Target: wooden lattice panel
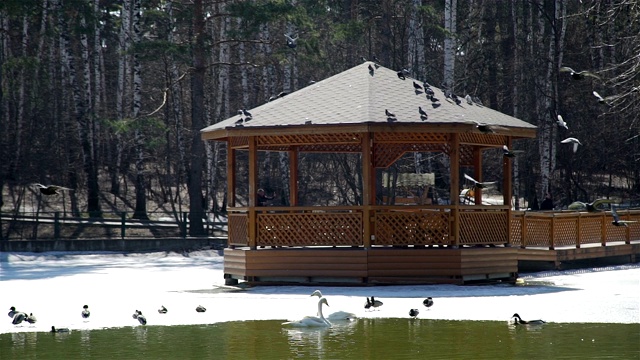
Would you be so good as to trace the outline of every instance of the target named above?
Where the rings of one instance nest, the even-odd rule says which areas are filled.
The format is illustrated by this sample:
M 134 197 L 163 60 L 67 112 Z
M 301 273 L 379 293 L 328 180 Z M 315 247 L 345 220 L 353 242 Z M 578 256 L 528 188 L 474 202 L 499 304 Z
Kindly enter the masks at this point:
M 614 226 L 611 221 L 607 221 L 606 225 L 606 241 L 609 242 L 626 241 L 627 229 L 623 226 Z
M 229 139 L 229 143 L 231 148 L 247 148 L 248 146 L 248 137 L 246 136 L 240 136 L 238 137 L 230 137 Z
M 523 238 L 523 242 L 526 247 L 534 247 L 536 246 L 549 247 L 550 242 L 551 228 L 551 218 L 525 218 L 526 228 L 526 235 L 524 240 Z
M 276 136 L 257 136 L 257 144 L 259 147 L 268 146 L 283 146 L 298 145 L 321 144 L 361 144 L 361 135 L 357 133 L 328 133 L 326 134 L 284 134 Z
M 524 216 L 520 214 L 512 216 L 510 223 L 512 225 L 510 226 L 511 244 L 519 247 L 522 243 L 522 228 L 523 220 Z
M 376 235 L 373 245 L 439 245 L 450 244 L 449 229 L 449 213 L 441 211 L 405 212 L 380 212 L 375 213 Z
M 500 135 L 479 133 L 471 132 L 466 133 L 461 133 L 459 137 L 461 143 L 479 145 L 497 145 L 501 146 L 506 143 L 506 136 Z
M 461 166 L 473 166 L 474 162 L 473 147 L 469 145 L 461 145 L 460 148 L 460 155 L 459 153 L 460 158 L 459 162 Z
M 445 133 L 425 133 L 403 132 L 376 132 L 374 135 L 374 142 L 377 143 L 443 143 L 448 142 L 448 135 Z
M 374 148 L 374 166 L 378 168 L 386 168 L 390 166 L 407 152 L 426 152 L 439 151 L 443 152 L 449 149 L 443 145 L 445 144 L 423 143 L 375 143 Z
M 459 215 L 460 221 L 460 244 L 486 244 L 490 243 L 497 244 L 502 244 L 507 243 L 507 231 L 511 231 L 507 227 L 507 211 L 488 211 L 484 212 L 478 211 L 461 211 Z
M 257 240 L 257 245 L 262 246 L 363 246 L 362 236 L 363 232 L 362 217 L 361 213 L 268 213 L 266 214 L 258 214 L 257 225 L 258 229 Z
M 581 216 L 580 223 L 580 240 L 581 244 L 598 243 L 602 243 L 602 216 Z
M 554 220 L 554 246 L 566 246 L 575 245 L 579 230 L 578 225 L 578 218 L 558 218 Z
M 228 239 L 229 245 L 240 246 L 248 246 L 248 216 L 245 214 L 230 214 L 228 218 Z
M 363 150 L 360 144 L 315 144 L 313 145 L 303 145 L 298 147 L 300 152 L 327 152 L 350 153 L 359 153 Z

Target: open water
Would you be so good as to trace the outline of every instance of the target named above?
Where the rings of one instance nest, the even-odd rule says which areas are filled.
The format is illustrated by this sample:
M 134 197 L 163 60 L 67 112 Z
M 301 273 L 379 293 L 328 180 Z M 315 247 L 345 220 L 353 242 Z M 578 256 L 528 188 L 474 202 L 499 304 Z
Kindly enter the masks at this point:
M 337 323 L 329 329 L 305 329 L 284 327 L 281 320 L 232 322 L 203 325 L 175 326 L 144 326 L 91 330 L 73 330 L 69 333 L 25 332 L 0 334 L 0 356 L 2 360 L 19 359 L 329 359 L 640 359 L 640 324 L 564 323 L 548 323 L 540 326 L 510 325 L 505 321 L 453 321 L 405 318 L 407 319 L 362 319 L 349 323 Z

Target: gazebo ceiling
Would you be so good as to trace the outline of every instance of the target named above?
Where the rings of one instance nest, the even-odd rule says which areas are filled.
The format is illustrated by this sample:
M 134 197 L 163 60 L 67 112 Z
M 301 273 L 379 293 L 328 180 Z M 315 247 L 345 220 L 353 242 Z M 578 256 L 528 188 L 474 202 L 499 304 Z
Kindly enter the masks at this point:
M 201 130 L 203 140 L 226 140 L 230 138 L 253 136 L 296 136 L 328 134 L 373 132 L 398 133 L 465 133 L 488 145 L 495 145 L 496 141 L 483 141 L 495 135 L 482 134 L 476 127 L 477 123 L 494 126 L 501 143 L 504 136 L 516 138 L 535 138 L 536 127 L 526 122 L 473 102 L 469 103 L 460 94 L 458 103 L 446 97 L 444 91 L 432 86 L 435 98 L 439 99 L 437 108 L 423 91 L 414 87 L 414 81 L 421 86 L 424 82 L 407 77 L 403 81 L 395 71 L 376 65 L 372 62 L 366 62 L 343 72 L 249 110 L 252 116 L 251 120 L 239 122 L 244 116 L 237 115 Z M 419 107 L 427 113 L 427 119 L 421 118 Z M 283 146 L 292 145 L 291 141 L 284 141 Z M 386 116 L 386 110 L 396 116 Z M 326 143 L 335 143 L 330 140 Z

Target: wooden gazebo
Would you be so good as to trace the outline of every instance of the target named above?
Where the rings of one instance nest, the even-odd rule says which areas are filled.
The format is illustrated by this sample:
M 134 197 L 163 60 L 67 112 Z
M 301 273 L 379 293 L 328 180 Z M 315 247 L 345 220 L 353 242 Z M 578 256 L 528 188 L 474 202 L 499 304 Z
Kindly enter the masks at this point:
M 229 246 L 225 251 L 224 273 L 230 284 L 240 279 L 256 283 L 294 282 L 311 283 L 459 283 L 488 280 L 514 280 L 517 273 L 517 248 L 510 247 L 511 191 L 511 158 L 503 157 L 503 205 L 461 205 L 459 201 L 461 166 L 473 166 L 470 175 L 482 182 L 482 154 L 485 149 L 511 147 L 513 139 L 536 137 L 535 126 L 491 109 L 469 98 L 450 96 L 436 87 L 424 88 L 423 82 L 368 61 L 346 71 L 250 110 L 252 116 L 238 115 L 201 130 L 203 139 L 227 142 Z M 376 202 L 376 169 L 387 168 L 407 152 L 441 152 L 450 156 L 450 203 L 446 205 L 386 205 Z M 362 163 L 362 197 L 360 206 L 300 206 L 298 199 L 298 154 L 304 152 L 339 152 L 360 154 Z M 258 151 L 287 152 L 289 161 L 289 206 L 258 207 L 254 196 L 249 197 L 248 206 L 236 206 L 236 182 L 236 160 L 238 151 L 248 151 L 248 192 L 254 195 L 258 188 Z M 482 190 L 475 189 L 476 204 L 482 204 Z M 419 107 L 428 115 L 421 115 Z

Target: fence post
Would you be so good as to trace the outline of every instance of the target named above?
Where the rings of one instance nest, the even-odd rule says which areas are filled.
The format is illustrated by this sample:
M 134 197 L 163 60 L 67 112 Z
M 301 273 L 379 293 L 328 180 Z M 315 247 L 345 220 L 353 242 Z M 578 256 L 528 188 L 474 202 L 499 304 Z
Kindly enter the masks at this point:
M 124 212 L 121 212 L 121 239 L 125 240 L 124 239 L 126 234 L 126 212 L 122 211 Z
M 602 246 L 606 246 L 607 238 L 607 227 L 606 214 L 603 210 L 601 220 L 601 244 Z
M 551 219 L 550 230 L 550 239 L 549 250 L 554 250 L 555 246 L 555 215 L 552 215 Z
M 55 240 L 59 240 L 60 238 L 60 226 L 61 228 L 60 221 L 60 214 L 57 210 L 54 214 L 54 238 Z
M 182 222 L 180 225 L 181 230 L 181 234 L 182 238 L 186 238 L 187 234 L 187 222 L 188 216 L 187 212 L 183 212 L 182 215 Z

